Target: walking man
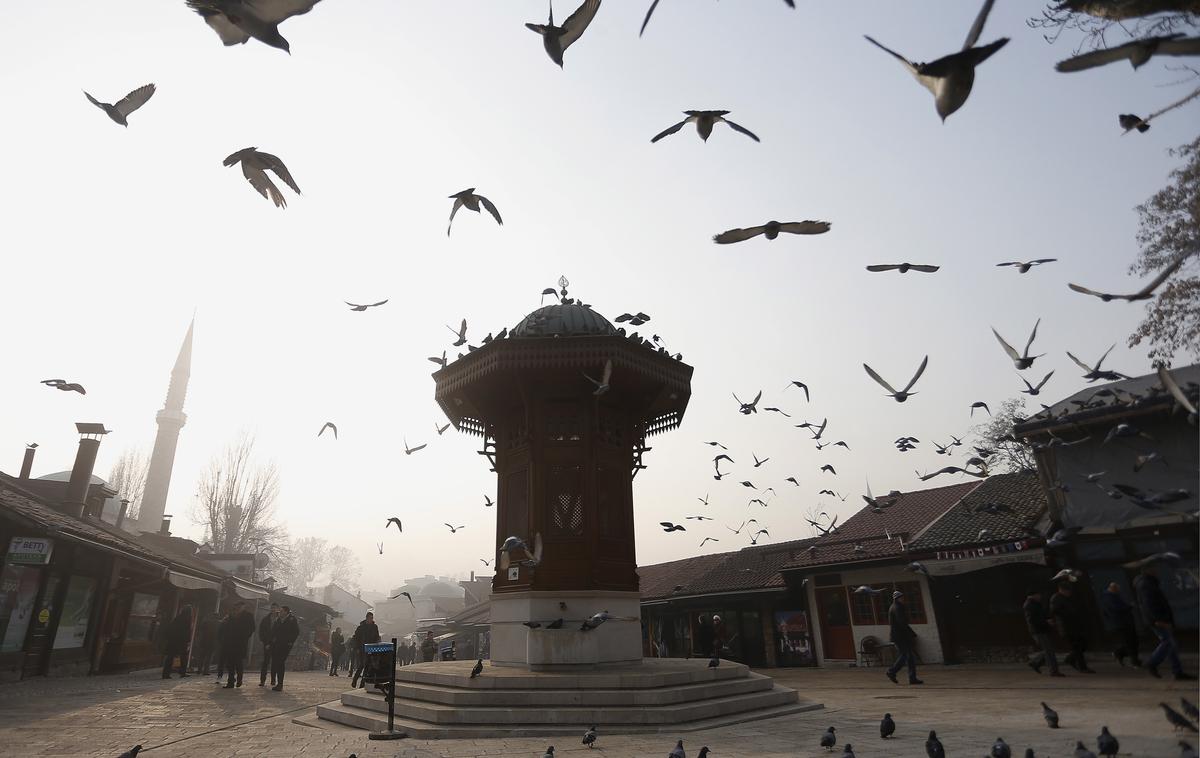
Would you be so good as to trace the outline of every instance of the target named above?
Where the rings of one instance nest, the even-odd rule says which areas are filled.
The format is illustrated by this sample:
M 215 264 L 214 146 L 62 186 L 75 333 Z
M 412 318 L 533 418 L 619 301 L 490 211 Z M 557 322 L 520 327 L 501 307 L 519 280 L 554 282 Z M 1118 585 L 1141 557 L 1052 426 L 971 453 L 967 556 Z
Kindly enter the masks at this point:
M 1197 678 L 1184 672 L 1179 658 L 1177 644 L 1173 634 L 1174 624 L 1173 612 L 1160 584 L 1157 563 L 1150 563 L 1142 567 L 1141 572 L 1133 581 L 1139 605 L 1146 621 L 1157 638 L 1159 643 L 1148 660 L 1145 667 L 1152 676 L 1159 677 L 1158 667 L 1164 659 L 1169 661 L 1174 678 L 1180 681 L 1193 680 Z
M 1035 672 L 1040 674 L 1043 665 L 1049 664 L 1049 675 L 1053 677 L 1065 676 L 1060 672 L 1051 636 L 1051 626 L 1049 622 L 1041 590 L 1032 588 L 1028 593 L 1023 605 L 1023 610 L 1027 628 L 1038 650 L 1027 663 Z
M 345 640 L 339 626 L 332 632 L 330 643 L 330 651 L 331 661 L 330 676 L 339 676 L 338 671 L 339 665 L 345 646 Z
M 215 655 L 217 648 L 217 633 L 219 622 L 219 616 L 215 613 L 210 613 L 202 617 L 197 624 L 194 663 L 194 670 L 199 674 L 207 676 L 210 672 L 211 664 L 214 657 L 219 659 L 219 655 Z
M 300 632 L 297 618 L 292 615 L 288 606 L 282 606 L 279 618 L 273 628 L 270 647 L 271 651 L 271 675 L 274 682 L 273 691 L 283 691 L 283 686 L 286 660 Z
M 923 681 L 917 678 L 914 647 L 916 634 L 910 626 L 907 608 L 901 591 L 897 590 L 892 593 L 893 602 L 889 610 L 890 640 L 896 645 L 897 657 L 892 666 L 887 669 L 886 676 L 894 683 L 898 683 L 896 673 L 907 664 L 909 685 L 923 685 Z
M 223 637 L 223 655 L 227 677 L 225 688 L 241 687 L 248 643 L 255 630 L 253 616 L 243 602 L 239 601 L 234 606 L 233 611 L 225 622 L 225 631 Z
M 1085 622 L 1074 594 L 1072 585 L 1074 581 L 1073 575 L 1059 580 L 1056 592 L 1052 596 L 1049 603 L 1049 614 L 1054 620 L 1059 633 L 1069 645 L 1070 651 L 1064 660 L 1081 673 L 1095 673 L 1087 664 L 1084 656 L 1085 650 Z
M 355 664 L 352 674 L 352 688 L 357 688 L 359 679 L 362 675 L 366 659 L 363 653 L 363 645 L 376 643 L 380 642 L 380 634 L 377 626 L 374 621 L 373 613 L 368 612 L 363 620 L 357 627 L 352 637 L 352 641 L 355 651 Z
M 171 679 L 171 670 L 175 657 L 180 658 L 179 671 L 180 678 L 188 676 L 187 670 L 189 657 L 189 647 L 192 631 L 192 609 L 190 605 L 183 605 L 167 627 L 165 643 L 165 655 L 162 667 L 162 679 Z
M 1119 584 L 1112 582 L 1101 596 L 1102 611 L 1106 620 L 1119 633 L 1121 644 L 1113 651 L 1113 656 L 1121 666 L 1125 666 L 1125 658 L 1129 657 L 1133 666 L 1140 667 L 1141 663 L 1138 654 L 1138 634 L 1135 623 L 1132 605 L 1121 596 Z
M 260 681 L 259 686 L 265 686 L 268 671 L 270 667 L 271 657 L 270 647 L 274 631 L 274 627 L 277 622 L 279 614 L 279 605 L 271 603 L 269 613 L 258 623 L 258 635 L 262 648 L 262 658 L 260 670 Z M 272 674 L 272 687 L 276 684 L 274 676 Z

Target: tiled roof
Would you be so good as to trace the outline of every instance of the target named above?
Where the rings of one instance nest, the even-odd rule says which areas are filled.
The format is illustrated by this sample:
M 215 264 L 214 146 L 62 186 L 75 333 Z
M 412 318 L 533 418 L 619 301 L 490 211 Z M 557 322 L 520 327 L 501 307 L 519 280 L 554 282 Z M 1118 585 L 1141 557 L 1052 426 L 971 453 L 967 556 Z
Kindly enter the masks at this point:
M 874 498 L 881 505 L 890 501 L 893 505 L 882 507 L 880 514 L 865 506 L 831 534 L 824 535 L 807 546 L 797 559 L 787 564 L 787 569 L 885 558 L 904 554 L 903 546 L 963 498 L 982 484 L 978 480 L 925 490 L 900 494 L 894 498 L 886 496 Z
M 1173 407 L 1176 401 L 1162 386 L 1157 372 L 1119 381 L 1090 385 L 1016 425 L 1015 433 L 1020 436 L 1069 424 L 1092 423 L 1104 423 L 1115 414 L 1155 412 Z M 1183 392 L 1195 402 L 1200 396 L 1200 363 L 1169 370 L 1171 375 Z M 1096 394 L 1102 391 L 1108 391 L 1101 395 Z
M 994 475 L 984 480 L 979 486 L 946 512 L 907 545 L 909 552 L 956 547 L 970 545 L 974 546 L 1023 539 L 1037 535 L 1031 529 L 1048 507 L 1044 493 L 1035 473 L 1010 473 Z M 982 509 L 991 503 L 1004 510 L 992 514 Z M 980 540 L 979 534 L 984 528 L 990 533 Z
M 747 547 L 737 551 L 705 555 L 661 564 L 639 567 L 641 595 L 644 600 L 722 593 L 731 593 L 770 589 L 781 589 L 785 586 L 780 569 L 797 558 L 815 538 L 782 543 Z M 673 590 L 677 585 L 682 588 L 677 592 Z

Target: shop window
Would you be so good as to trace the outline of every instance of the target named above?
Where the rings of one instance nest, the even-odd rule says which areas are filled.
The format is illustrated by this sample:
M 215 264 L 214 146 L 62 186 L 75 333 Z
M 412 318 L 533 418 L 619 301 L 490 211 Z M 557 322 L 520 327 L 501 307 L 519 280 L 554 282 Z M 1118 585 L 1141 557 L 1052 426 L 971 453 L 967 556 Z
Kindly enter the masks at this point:
M 93 577 L 71 576 L 69 583 L 53 645 L 53 649 L 79 648 L 84 646 L 90 618 L 96 581 Z
M 901 582 L 893 585 L 893 589 L 897 589 L 903 593 L 908 612 L 910 624 L 928 624 L 920 583 L 916 582 Z M 888 595 L 890 605 L 890 591 Z M 886 620 L 886 609 L 884 617 Z
M 886 622 L 886 608 L 883 615 L 884 621 L 879 621 L 879 616 L 875 601 L 877 598 L 869 594 L 861 594 L 855 593 L 851 590 L 850 594 L 852 599 L 852 624 L 857 625 L 873 625 Z
M 870 585 L 883 591 L 878 594 L 863 593 L 859 595 L 849 588 L 853 625 L 885 625 L 890 625 L 889 612 L 892 601 L 892 594 L 896 589 L 903 593 L 908 612 L 910 624 L 926 624 L 927 620 L 920 585 L 916 582 L 901 582 L 897 583 L 877 584 Z
M 146 593 L 134 593 L 132 599 L 129 618 L 126 630 L 126 641 L 152 642 L 156 631 L 159 596 Z
M 16 652 L 22 650 L 27 629 L 34 613 L 34 606 L 40 582 L 42 571 L 41 567 L 6 564 L 0 574 L 0 653 Z

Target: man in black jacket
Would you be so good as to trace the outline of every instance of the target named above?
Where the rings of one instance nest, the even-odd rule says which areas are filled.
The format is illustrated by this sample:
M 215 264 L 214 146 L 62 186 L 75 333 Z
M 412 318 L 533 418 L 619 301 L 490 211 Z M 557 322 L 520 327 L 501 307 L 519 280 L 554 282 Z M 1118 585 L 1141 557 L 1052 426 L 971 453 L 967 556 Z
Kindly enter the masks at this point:
M 180 658 L 179 676 L 184 677 L 188 676 L 187 670 L 189 655 L 189 649 L 192 633 L 192 609 L 190 605 L 184 605 L 166 628 L 165 655 L 162 668 L 162 679 L 171 679 L 171 667 L 176 657 Z
M 1173 612 L 1159 582 L 1157 564 L 1149 563 L 1143 567 L 1139 576 L 1135 578 L 1134 585 L 1139 605 L 1142 611 L 1144 618 L 1160 642 L 1146 663 L 1146 670 L 1155 677 L 1160 677 L 1157 668 L 1165 659 L 1169 661 L 1175 680 L 1192 680 L 1196 678 L 1184 672 L 1178 654 L 1177 644 L 1173 634 L 1174 625 Z
M 1049 614 L 1054 620 L 1060 634 L 1071 648 L 1064 660 L 1081 673 L 1095 673 L 1087 664 L 1085 657 L 1085 620 L 1074 593 L 1074 577 L 1059 579 L 1057 590 L 1052 596 L 1049 603 Z
M 1059 669 L 1051 636 L 1051 628 L 1043 601 L 1042 591 L 1038 589 L 1031 589 L 1028 593 L 1023 605 L 1023 610 L 1027 628 L 1037 647 L 1038 651 L 1031 658 L 1028 664 L 1036 672 L 1040 674 L 1043 665 L 1049 664 L 1049 676 L 1060 677 L 1064 676 Z
M 890 640 L 896 645 L 897 657 L 894 663 L 886 670 L 886 675 L 893 683 L 897 683 L 896 674 L 903 666 L 907 665 L 908 671 L 908 680 L 910 685 L 923 684 L 923 681 L 917 678 L 915 653 L 913 649 L 916 636 L 909 623 L 909 618 L 906 606 L 903 600 L 903 593 L 898 590 L 893 592 L 893 602 L 889 610 Z
M 271 667 L 271 654 L 270 647 L 274 632 L 274 628 L 278 620 L 280 608 L 277 604 L 271 603 L 270 612 L 261 619 L 258 626 L 258 637 L 262 647 L 262 659 L 260 669 L 260 681 L 259 686 L 265 686 L 268 672 Z M 271 683 L 273 687 L 276 683 L 275 678 L 272 671 Z
M 1129 657 L 1134 666 L 1142 666 L 1138 654 L 1138 635 L 1134 619 L 1133 608 L 1120 594 L 1120 587 L 1116 582 L 1112 582 L 1101 596 L 1102 611 L 1105 618 L 1122 639 L 1120 644 L 1112 654 L 1121 666 L 1125 666 L 1125 658 Z
M 234 606 L 233 611 L 226 620 L 222 641 L 222 653 L 228 678 L 224 688 L 242 687 L 245 659 L 248 643 L 255 630 L 253 615 L 246 608 L 245 604 L 239 600 Z
M 340 627 L 336 627 L 331 635 L 330 642 L 330 656 L 331 662 L 329 676 L 338 676 L 338 669 L 345 646 L 345 640 L 342 634 Z
M 352 642 L 355 653 L 355 666 L 352 672 L 352 688 L 357 688 L 359 679 L 362 675 L 365 664 L 366 658 L 362 651 L 362 645 L 380 642 L 380 634 L 377 626 L 374 621 L 373 613 L 368 612 L 363 620 L 357 627 L 352 637 Z
M 273 691 L 283 691 L 283 686 L 286 660 L 300 632 L 296 617 L 292 615 L 288 606 L 282 606 L 279 618 L 273 628 L 271 640 L 271 675 L 274 682 Z

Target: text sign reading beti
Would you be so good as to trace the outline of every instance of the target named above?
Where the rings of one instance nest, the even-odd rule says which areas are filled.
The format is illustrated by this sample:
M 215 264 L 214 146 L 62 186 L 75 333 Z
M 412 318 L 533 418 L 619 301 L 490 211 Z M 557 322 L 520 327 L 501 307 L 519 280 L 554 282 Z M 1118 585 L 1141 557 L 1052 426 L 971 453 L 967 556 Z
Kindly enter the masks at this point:
M 45 565 L 49 563 L 53 549 L 53 541 L 45 538 L 27 537 L 13 537 L 10 543 L 6 559 L 9 563 L 33 565 Z

